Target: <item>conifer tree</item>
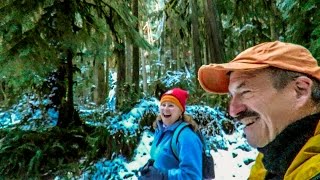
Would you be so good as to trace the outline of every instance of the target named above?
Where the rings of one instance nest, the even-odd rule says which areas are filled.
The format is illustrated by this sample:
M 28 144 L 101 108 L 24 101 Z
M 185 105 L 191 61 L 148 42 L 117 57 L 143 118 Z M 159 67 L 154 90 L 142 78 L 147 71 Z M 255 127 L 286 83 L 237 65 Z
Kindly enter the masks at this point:
M 0 76 L 4 77 L 7 84 L 14 89 L 28 89 L 39 86 L 51 72 L 58 71 L 62 77 L 62 86 L 67 90 L 61 95 L 63 100 L 59 106 L 59 120 L 58 125 L 62 127 L 67 127 L 73 124 L 78 125 L 81 123 L 74 107 L 73 96 L 73 75 L 77 69 L 74 62 L 76 58 L 92 54 L 95 50 L 93 44 L 98 43 L 94 40 L 103 36 L 106 41 L 115 36 L 119 39 L 124 39 L 126 36 L 132 43 L 134 42 L 140 46 L 146 48 L 150 47 L 146 41 L 141 37 L 134 27 L 136 20 L 130 12 L 130 8 L 129 3 L 124 0 L 115 2 L 115 1 L 94 0 L 90 1 L 64 0 L 28 0 L 22 1 L 6 0 L 0 4 L 0 17 L 1 21 L 0 28 L 1 41 L 0 50 L 0 63 L 1 67 Z

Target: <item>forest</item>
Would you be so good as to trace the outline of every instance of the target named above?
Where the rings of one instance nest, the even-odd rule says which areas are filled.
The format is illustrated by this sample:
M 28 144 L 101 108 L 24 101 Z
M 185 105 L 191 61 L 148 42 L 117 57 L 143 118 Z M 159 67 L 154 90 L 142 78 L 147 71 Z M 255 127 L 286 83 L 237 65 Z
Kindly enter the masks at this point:
M 278 40 L 302 45 L 309 49 L 316 59 L 320 60 L 320 1 L 316 0 L 94 0 L 1 0 L 0 8 L 0 177 L 11 179 L 53 179 L 57 177 L 68 179 L 79 176 L 101 158 L 112 161 L 118 154 L 130 161 L 133 157 L 141 136 L 147 130 L 151 130 L 151 125 L 157 115 L 156 103 L 145 107 L 134 121 L 134 128 L 128 128 L 128 113 L 143 102 L 155 102 L 164 91 L 173 87 L 180 87 L 188 90 L 190 95 L 187 105 L 200 107 L 189 111 L 203 128 L 207 137 L 224 134 L 231 134 L 239 128 L 225 112 L 229 97 L 213 95 L 205 92 L 198 83 L 197 74 L 199 67 L 204 64 L 228 62 L 243 50 L 259 43 Z M 210 146 L 214 150 L 227 148 L 220 141 L 212 140 Z M 206 107 L 216 108 L 221 114 L 206 109 Z

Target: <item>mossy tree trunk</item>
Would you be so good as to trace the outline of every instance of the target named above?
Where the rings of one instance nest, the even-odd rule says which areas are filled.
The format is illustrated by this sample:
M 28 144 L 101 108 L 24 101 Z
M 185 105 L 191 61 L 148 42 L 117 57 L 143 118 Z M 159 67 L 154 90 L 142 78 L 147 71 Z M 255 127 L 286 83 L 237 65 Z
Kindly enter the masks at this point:
M 124 104 L 123 105 L 124 99 L 128 94 L 128 89 L 125 88 L 126 76 L 125 57 L 125 44 L 120 42 L 117 46 L 117 47 L 114 51 L 117 61 L 117 78 L 116 97 L 116 110 L 119 110 Z
M 61 105 L 59 107 L 59 115 L 57 125 L 62 128 L 67 128 L 73 125 L 78 126 L 82 124 L 78 113 L 75 109 L 74 107 L 73 88 L 73 83 L 74 85 L 73 78 L 73 74 L 75 70 L 72 60 L 73 60 L 74 54 L 71 49 L 68 49 L 66 53 L 66 76 L 67 84 L 67 96 L 65 101 L 62 101 Z
M 139 48 L 137 44 L 133 44 L 132 53 L 132 62 L 133 60 L 132 67 L 132 79 L 133 91 L 135 94 L 136 99 L 134 100 L 137 100 L 139 91 L 140 73 L 140 61 L 139 52 Z M 133 0 L 132 3 L 132 12 L 134 16 L 138 19 L 139 19 L 139 14 L 138 4 L 138 0 Z M 135 28 L 138 33 L 139 31 L 139 20 L 136 23 Z
M 200 36 L 199 28 L 198 13 L 198 7 L 196 2 L 198 2 L 195 0 L 190 0 L 191 8 L 191 12 L 192 12 L 191 16 L 192 30 L 192 36 L 193 58 L 195 66 L 194 73 L 195 74 L 197 75 L 198 69 L 200 68 L 201 64 L 201 55 Z M 200 84 L 198 83 L 200 82 L 196 81 L 197 84 Z M 197 76 L 196 77 L 197 79 Z

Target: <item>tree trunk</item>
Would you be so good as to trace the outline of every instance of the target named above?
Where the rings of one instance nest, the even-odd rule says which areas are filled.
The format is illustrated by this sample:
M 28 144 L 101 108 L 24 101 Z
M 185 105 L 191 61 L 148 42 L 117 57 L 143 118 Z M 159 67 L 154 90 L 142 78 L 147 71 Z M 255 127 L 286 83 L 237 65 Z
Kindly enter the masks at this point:
M 271 13 L 270 18 L 270 35 L 271 41 L 273 41 L 278 40 L 279 36 L 276 25 L 277 25 L 277 19 L 278 21 L 280 17 L 281 19 L 281 13 L 280 15 L 279 11 L 276 6 L 276 2 L 275 0 L 271 0 L 270 2 L 271 6 L 270 9 Z
M 147 66 L 146 62 L 146 58 L 143 54 L 141 55 L 142 69 L 143 85 L 143 90 L 144 94 L 147 94 L 148 89 L 147 86 L 148 88 L 147 83 L 147 77 L 146 64 Z
M 67 79 L 68 83 L 67 90 L 67 102 L 69 109 L 69 110 L 73 112 L 74 110 L 73 92 L 73 64 L 72 62 L 73 58 L 73 54 L 72 50 L 69 49 L 67 52 Z M 72 115 L 69 117 L 73 117 Z
M 166 15 L 164 12 L 163 15 L 159 25 L 160 26 L 159 31 L 160 29 L 159 47 L 158 52 L 158 60 L 157 64 L 164 64 L 163 59 L 164 53 L 164 49 L 165 33 L 164 34 L 165 27 L 165 23 Z M 157 79 L 161 78 L 162 72 L 162 70 L 161 65 L 157 65 L 158 67 L 157 75 Z
M 131 44 L 127 39 L 126 37 L 125 40 L 126 38 L 125 45 L 126 49 L 125 47 L 126 57 L 125 55 L 126 62 L 125 60 L 126 68 L 126 83 L 131 83 L 132 81 L 132 74 L 133 72 L 132 65 L 133 67 L 132 62 L 133 60 L 132 59 L 133 53 L 132 55 L 133 51 L 132 53 L 132 46 Z
M 139 92 L 139 74 L 140 70 L 139 53 L 139 47 L 135 44 L 133 44 L 132 55 L 132 62 L 133 60 L 132 69 L 132 76 L 133 92 L 136 93 L 136 97 L 138 98 L 140 96 L 137 96 Z M 138 8 L 138 0 L 133 0 L 132 3 L 132 9 L 133 15 L 139 19 L 138 16 L 139 13 Z M 139 21 L 137 21 L 135 29 L 138 33 L 139 31 Z
M 115 49 L 114 53 L 115 53 L 117 61 L 117 76 L 116 99 L 116 110 L 118 110 L 123 106 L 123 102 L 126 95 L 128 95 L 124 92 L 127 92 L 124 86 L 124 85 L 126 81 L 125 74 L 126 76 L 125 58 L 125 44 L 121 42 L 118 45 L 119 47 Z
M 59 115 L 57 125 L 62 128 L 66 128 L 72 126 L 72 125 L 76 126 L 80 126 L 82 123 L 79 116 L 78 112 L 74 109 L 73 90 L 73 74 L 74 70 L 72 61 L 73 59 L 74 54 L 73 54 L 72 50 L 68 49 L 67 52 L 66 65 L 67 85 L 67 97 L 65 102 L 62 102 L 61 106 L 59 108 Z
M 101 104 L 105 103 L 106 96 L 105 87 L 105 73 L 103 60 L 96 59 L 100 57 L 98 56 L 96 56 L 94 62 L 94 82 L 95 86 L 94 93 L 94 101 L 97 105 L 101 105 Z
M 173 41 L 173 37 L 170 42 L 170 46 L 171 54 L 170 59 L 171 57 L 171 69 L 174 71 L 179 70 L 177 69 L 178 65 L 177 67 L 178 62 L 176 61 L 178 61 L 177 52 L 177 43 Z
M 0 97 L 0 101 L 4 103 L 2 105 L 6 104 L 7 102 L 6 88 L 6 84 L 5 81 L 0 81 L 0 90 L 1 92 Z
M 105 69 L 106 67 L 105 72 L 105 85 L 104 83 L 105 87 L 105 92 L 107 97 L 110 98 L 109 95 L 110 88 L 109 85 L 109 78 L 110 74 L 109 67 L 109 63 L 108 58 L 105 58 Z
M 195 70 L 194 74 L 196 74 L 196 79 L 198 78 L 197 73 L 201 65 L 201 58 L 200 35 L 199 31 L 198 14 L 198 7 L 195 0 L 190 0 L 191 8 L 191 12 L 192 12 L 191 16 L 192 26 L 192 32 L 193 50 L 193 57 L 195 65 Z M 197 84 L 200 84 L 198 83 L 200 82 L 196 81 Z
M 219 20 L 218 15 L 217 8 L 215 8 L 214 0 L 204 0 L 205 26 L 206 33 L 204 33 L 208 36 L 205 38 L 206 40 L 208 55 L 207 53 L 207 58 L 208 62 L 213 63 L 222 63 L 223 61 L 223 46 L 221 34 L 222 34 L 218 24 Z

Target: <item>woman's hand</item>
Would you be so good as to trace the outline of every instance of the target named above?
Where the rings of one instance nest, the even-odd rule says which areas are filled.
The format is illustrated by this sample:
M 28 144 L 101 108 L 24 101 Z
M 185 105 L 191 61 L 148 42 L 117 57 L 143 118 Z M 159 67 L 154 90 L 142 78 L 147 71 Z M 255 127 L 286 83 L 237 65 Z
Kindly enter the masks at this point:
M 164 173 L 152 166 L 147 167 L 149 168 L 143 170 L 142 172 L 141 170 L 141 176 L 137 179 L 142 180 L 146 180 L 150 179 L 155 180 L 168 180 L 168 175 L 165 173 Z
M 146 163 L 147 164 L 140 169 L 140 174 L 141 174 L 138 178 L 138 180 L 146 180 L 150 179 L 155 180 L 168 180 L 168 176 L 167 173 L 164 173 L 157 169 L 153 166 L 154 160 L 151 159 Z

